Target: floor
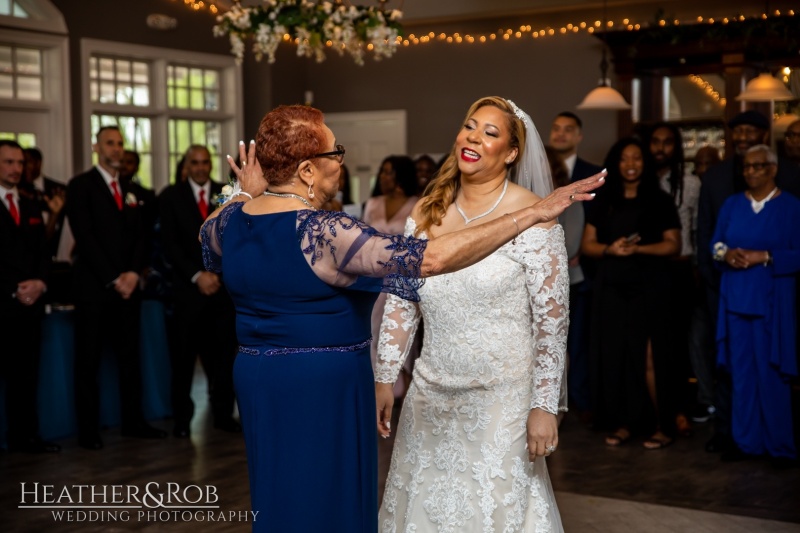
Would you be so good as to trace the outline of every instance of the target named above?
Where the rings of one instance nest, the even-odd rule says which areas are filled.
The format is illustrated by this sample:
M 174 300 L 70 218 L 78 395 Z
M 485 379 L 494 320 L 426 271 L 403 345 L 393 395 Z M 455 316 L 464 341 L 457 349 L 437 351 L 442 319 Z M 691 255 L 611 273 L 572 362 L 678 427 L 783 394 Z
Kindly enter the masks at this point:
M 117 428 L 104 431 L 105 449 L 96 453 L 78 448 L 75 439 L 64 439 L 62 454 L 53 455 L 0 454 L 0 532 L 107 532 L 136 530 L 157 532 L 248 531 L 252 518 L 248 515 L 249 495 L 242 437 L 213 429 L 208 420 L 202 375 L 197 376 L 194 393 L 198 408 L 190 440 L 169 439 L 153 441 L 120 438 Z M 800 468 L 781 472 L 760 460 L 729 464 L 720 462 L 719 457 L 702 450 L 711 429 L 699 425 L 695 437 L 681 439 L 662 451 L 646 451 L 634 440 L 615 450 L 604 446 L 603 435 L 592 431 L 569 414 L 561 426 L 559 450 L 547 460 L 566 532 L 697 532 L 701 533 L 800 532 Z M 186 515 L 163 508 L 151 509 L 152 499 L 139 509 L 110 509 L 109 504 L 117 493 L 119 502 L 125 502 L 128 485 L 144 494 L 150 482 L 150 494 L 167 494 L 212 507 Z M 121 485 L 106 488 L 106 505 L 79 513 L 57 515 L 64 509 L 42 509 L 46 497 L 50 503 L 69 503 L 63 486 L 76 501 L 80 485 L 94 485 L 95 492 L 103 492 L 102 485 Z M 392 443 L 391 439 L 380 442 L 380 487 L 386 474 Z M 170 431 L 170 420 L 156 421 L 156 425 Z M 35 508 L 22 508 L 24 487 L 24 503 Z M 84 503 L 90 499 L 84 491 Z

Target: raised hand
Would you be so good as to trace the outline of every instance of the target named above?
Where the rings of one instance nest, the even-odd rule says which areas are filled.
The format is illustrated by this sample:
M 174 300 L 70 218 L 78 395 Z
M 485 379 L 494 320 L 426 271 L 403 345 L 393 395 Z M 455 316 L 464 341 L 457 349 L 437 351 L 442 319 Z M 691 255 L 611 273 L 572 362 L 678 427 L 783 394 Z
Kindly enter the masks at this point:
M 582 201 L 589 201 L 593 199 L 595 195 L 591 192 L 601 186 L 604 182 L 608 171 L 604 170 L 588 178 L 578 181 L 557 189 L 534 205 L 538 215 L 542 218 L 542 221 L 549 221 L 554 219 L 561 215 L 567 208 L 575 202 Z
M 241 140 L 239 144 L 239 160 L 242 162 L 241 167 L 237 166 L 235 161 L 229 154 L 226 158 L 240 185 L 242 190 L 254 198 L 263 193 L 266 189 L 268 184 L 264 176 L 263 171 L 255 155 L 255 141 L 251 140 L 245 154 L 245 144 Z

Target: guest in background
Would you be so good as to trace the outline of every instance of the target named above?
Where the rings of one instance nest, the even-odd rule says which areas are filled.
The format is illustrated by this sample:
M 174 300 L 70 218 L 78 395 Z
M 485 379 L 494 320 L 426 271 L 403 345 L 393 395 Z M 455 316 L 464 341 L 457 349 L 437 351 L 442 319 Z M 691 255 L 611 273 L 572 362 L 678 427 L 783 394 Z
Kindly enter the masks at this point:
M 185 156 L 182 156 L 180 160 L 176 163 L 175 172 L 173 179 L 173 183 L 182 183 L 186 181 L 188 177 L 187 169 L 185 163 Z
M 143 214 L 137 197 L 131 186 L 120 184 L 118 177 L 123 151 L 122 135 L 116 126 L 104 126 L 98 130 L 93 148 L 98 156 L 98 164 L 90 170 L 71 179 L 67 191 L 67 214 L 75 239 L 75 386 L 79 444 L 86 449 L 99 449 L 104 446 L 100 436 L 98 372 L 104 341 L 109 341 L 119 364 L 123 436 L 146 438 L 164 438 L 166 433 L 147 424 L 142 413 L 142 388 L 139 345 L 140 325 L 140 305 L 139 274 L 147 263 L 145 236 L 143 230 Z
M 57 254 L 57 249 L 63 226 L 65 214 L 63 207 L 66 196 L 66 186 L 62 183 L 44 175 L 42 171 L 43 156 L 38 148 L 33 147 L 24 149 L 25 161 L 24 177 L 19 186 L 19 194 L 24 197 L 36 200 L 39 204 L 43 213 L 46 226 L 45 230 L 48 242 L 47 246 L 49 257 L 54 258 Z
M 140 285 L 144 288 L 143 297 L 153 296 L 153 291 L 147 286 L 158 279 L 158 274 L 151 280 L 152 266 L 152 259 L 155 246 L 156 227 L 158 215 L 158 206 L 155 193 L 141 185 L 138 175 L 140 163 L 140 157 L 137 152 L 130 150 L 125 150 L 122 157 L 119 170 L 119 180 L 122 185 L 130 188 L 136 197 L 142 214 L 143 231 L 145 242 L 145 255 L 148 260 L 146 266 L 140 274 Z
M 416 172 L 417 187 L 415 195 L 419 197 L 423 195 L 428 185 L 438 171 L 438 167 L 432 157 L 426 154 L 423 154 L 414 161 Z
M 671 347 L 670 308 L 664 305 L 670 288 L 668 259 L 680 252 L 680 223 L 672 198 L 660 189 L 652 157 L 646 145 L 636 138 L 626 138 L 615 143 L 604 162 L 609 172 L 606 188 L 599 194 L 587 219 L 582 244 L 582 253 L 599 260 L 592 310 L 592 371 L 595 423 L 614 431 L 605 438 L 608 446 L 620 446 L 638 432 L 653 432 L 643 445 L 648 449 L 660 449 L 672 443 L 675 432 L 676 411 L 667 387 L 671 386 L 670 370 L 666 365 Z
M 702 180 L 707 170 L 721 161 L 718 149 L 710 145 L 706 145 L 698 149 L 694 158 L 694 163 L 693 174 Z
M 738 114 L 728 124 L 732 141 L 732 155 L 709 169 L 703 177 L 698 208 L 697 247 L 697 260 L 711 319 L 711 336 L 716 330 L 716 322 L 718 315 L 720 273 L 715 267 L 710 250 L 714 230 L 720 210 L 727 198 L 746 189 L 743 171 L 743 158 L 748 149 L 759 144 L 768 144 L 770 121 L 758 111 L 750 110 Z M 714 435 L 706 445 L 706 450 L 713 453 L 725 451 L 730 443 L 730 377 L 724 369 L 717 372 L 715 398 Z M 800 196 L 800 170 L 790 162 L 783 163 L 780 157 L 775 179 L 777 186 L 785 192 Z
M 207 377 L 211 409 L 216 428 L 232 432 L 242 431 L 239 423 L 232 418 L 234 403 L 232 369 L 237 347 L 235 331 L 235 314 L 232 301 L 218 274 L 204 270 L 201 246 L 197 236 L 204 220 L 214 208 L 214 199 L 222 192 L 222 185 L 211 180 L 210 175 L 212 167 L 210 153 L 204 145 L 191 145 L 184 156 L 188 177 L 187 181 L 170 185 L 160 194 L 161 233 L 163 250 L 173 270 L 175 336 L 172 356 L 172 401 L 175 437 L 186 438 L 190 436 L 190 425 L 194 412 L 191 390 L 198 355 Z
M 381 195 L 369 199 L 366 203 L 362 219 L 366 223 L 382 233 L 391 234 L 402 234 L 409 216 L 418 199 L 416 195 L 418 180 L 414 161 L 406 156 L 389 156 L 383 160 L 379 168 L 378 179 Z M 371 357 L 374 365 L 377 361 L 377 352 L 379 332 L 387 295 L 381 292 L 374 306 L 371 319 L 372 325 Z M 395 394 L 398 398 L 403 396 L 410 382 L 413 362 L 419 354 L 418 348 L 408 356 L 403 370 L 402 379 L 398 380 L 395 386 Z
M 792 466 L 797 456 L 792 427 L 790 379 L 798 376 L 795 339 L 796 320 L 795 275 L 800 269 L 800 200 L 782 191 L 776 184 L 778 161 L 776 154 L 766 145 L 756 145 L 745 152 L 742 167 L 747 190 L 727 198 L 720 213 L 710 250 L 721 272 L 719 318 L 717 326 L 718 362 L 730 372 L 732 377 L 732 435 L 735 446 L 723 453 L 722 460 L 735 460 L 768 453 L 777 467 Z
M 800 119 L 793 122 L 788 126 L 784 135 L 784 147 L 786 158 L 795 164 L 800 166 Z
M 570 322 L 568 344 L 569 359 L 568 390 L 570 407 L 585 421 L 590 421 L 591 401 L 591 390 L 589 374 L 589 344 L 592 289 L 591 281 L 596 271 L 596 261 L 580 254 L 573 256 L 570 252 Z M 582 139 L 582 120 L 576 115 L 566 110 L 558 114 L 554 119 L 550 129 L 549 144 L 565 164 L 570 181 L 576 181 L 597 174 L 601 168 L 579 157 L 577 151 Z M 580 223 L 579 229 L 575 226 L 565 230 L 569 240 L 573 236 L 577 237 L 579 244 L 582 239 L 584 224 Z M 577 215 L 573 213 L 566 214 L 577 223 Z M 590 206 L 582 205 L 585 215 Z M 573 207 L 567 211 L 574 211 Z
M 678 433 L 686 437 L 692 435 L 692 428 L 687 414 L 690 408 L 688 382 L 691 371 L 689 352 L 689 333 L 693 311 L 697 303 L 697 289 L 694 263 L 695 251 L 695 234 L 700 185 L 700 179 L 693 175 L 685 173 L 683 141 L 680 129 L 674 124 L 662 122 L 654 125 L 650 130 L 648 145 L 655 162 L 656 171 L 661 189 L 672 197 L 681 223 L 681 251 L 669 263 L 672 287 L 667 293 L 672 310 L 668 315 L 669 325 L 673 332 L 670 336 L 674 346 L 667 352 L 668 358 L 660 366 L 670 371 L 672 385 L 666 387 L 665 393 L 672 397 L 678 413 L 676 423 Z M 712 404 L 703 405 L 707 412 Z
M 39 434 L 37 404 L 42 320 L 44 316 L 43 296 L 46 291 L 46 281 L 49 262 L 41 202 L 21 196 L 18 189 L 22 177 L 25 160 L 22 147 L 14 141 L 0 139 L 0 251 L 0 323 L 3 329 L 3 353 L 0 357 L 0 376 L 6 383 L 5 403 L 8 426 L 8 443 L 10 451 L 22 451 L 34 453 L 60 452 L 60 445 L 42 440 Z

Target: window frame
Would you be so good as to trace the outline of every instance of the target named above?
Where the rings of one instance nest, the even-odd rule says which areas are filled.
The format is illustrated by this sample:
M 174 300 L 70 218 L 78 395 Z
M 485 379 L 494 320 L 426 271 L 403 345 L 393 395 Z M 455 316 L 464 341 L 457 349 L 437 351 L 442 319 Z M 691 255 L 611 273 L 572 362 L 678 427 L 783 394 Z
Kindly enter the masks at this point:
M 91 114 L 119 115 L 148 118 L 151 122 L 153 189 L 158 192 L 171 182 L 175 169 L 170 168 L 169 160 L 170 150 L 168 132 L 169 119 L 186 119 L 221 122 L 220 152 L 213 162 L 214 175 L 227 176 L 227 164 L 224 158 L 225 146 L 232 150 L 236 147 L 243 128 L 242 69 L 231 55 L 220 55 L 91 39 L 81 39 L 81 77 L 83 114 L 82 129 L 90 147 L 94 143 L 91 121 Z M 141 106 L 91 102 L 89 91 L 89 65 L 92 54 L 147 62 L 150 66 L 150 106 Z M 176 63 L 188 66 L 218 70 L 220 74 L 220 86 L 221 102 L 217 111 L 169 108 L 167 98 L 167 65 Z M 83 163 L 87 168 L 93 164 L 91 150 L 84 150 Z

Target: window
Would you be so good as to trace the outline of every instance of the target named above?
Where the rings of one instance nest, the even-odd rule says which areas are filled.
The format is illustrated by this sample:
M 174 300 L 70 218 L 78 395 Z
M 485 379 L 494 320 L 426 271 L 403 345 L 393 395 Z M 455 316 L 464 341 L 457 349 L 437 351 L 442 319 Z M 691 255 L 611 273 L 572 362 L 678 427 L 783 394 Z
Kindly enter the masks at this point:
M 0 131 L 0 140 L 14 140 L 24 148 L 37 147 L 37 137 L 35 133 L 31 132 L 12 132 Z
M 158 191 L 173 181 L 177 164 L 191 144 L 207 145 L 212 158 L 212 178 L 220 182 L 227 182 L 227 164 L 223 155 L 237 149 L 241 107 L 235 95 L 241 93 L 241 71 L 231 56 L 213 55 L 86 39 L 82 43 L 85 73 L 85 104 L 91 115 L 84 123 L 92 138 L 101 125 L 118 125 L 122 133 L 126 148 L 137 151 L 141 158 L 139 178 L 142 185 Z M 222 86 L 231 89 L 223 95 Z M 87 154 L 87 166 L 92 163 Z
M 8 16 L 26 19 L 29 18 L 29 15 L 25 9 L 21 6 L 19 2 L 11 0 L 0 0 L 0 15 Z
M 42 49 L 11 45 L 0 45 L 0 98 L 39 101 L 43 99 Z

